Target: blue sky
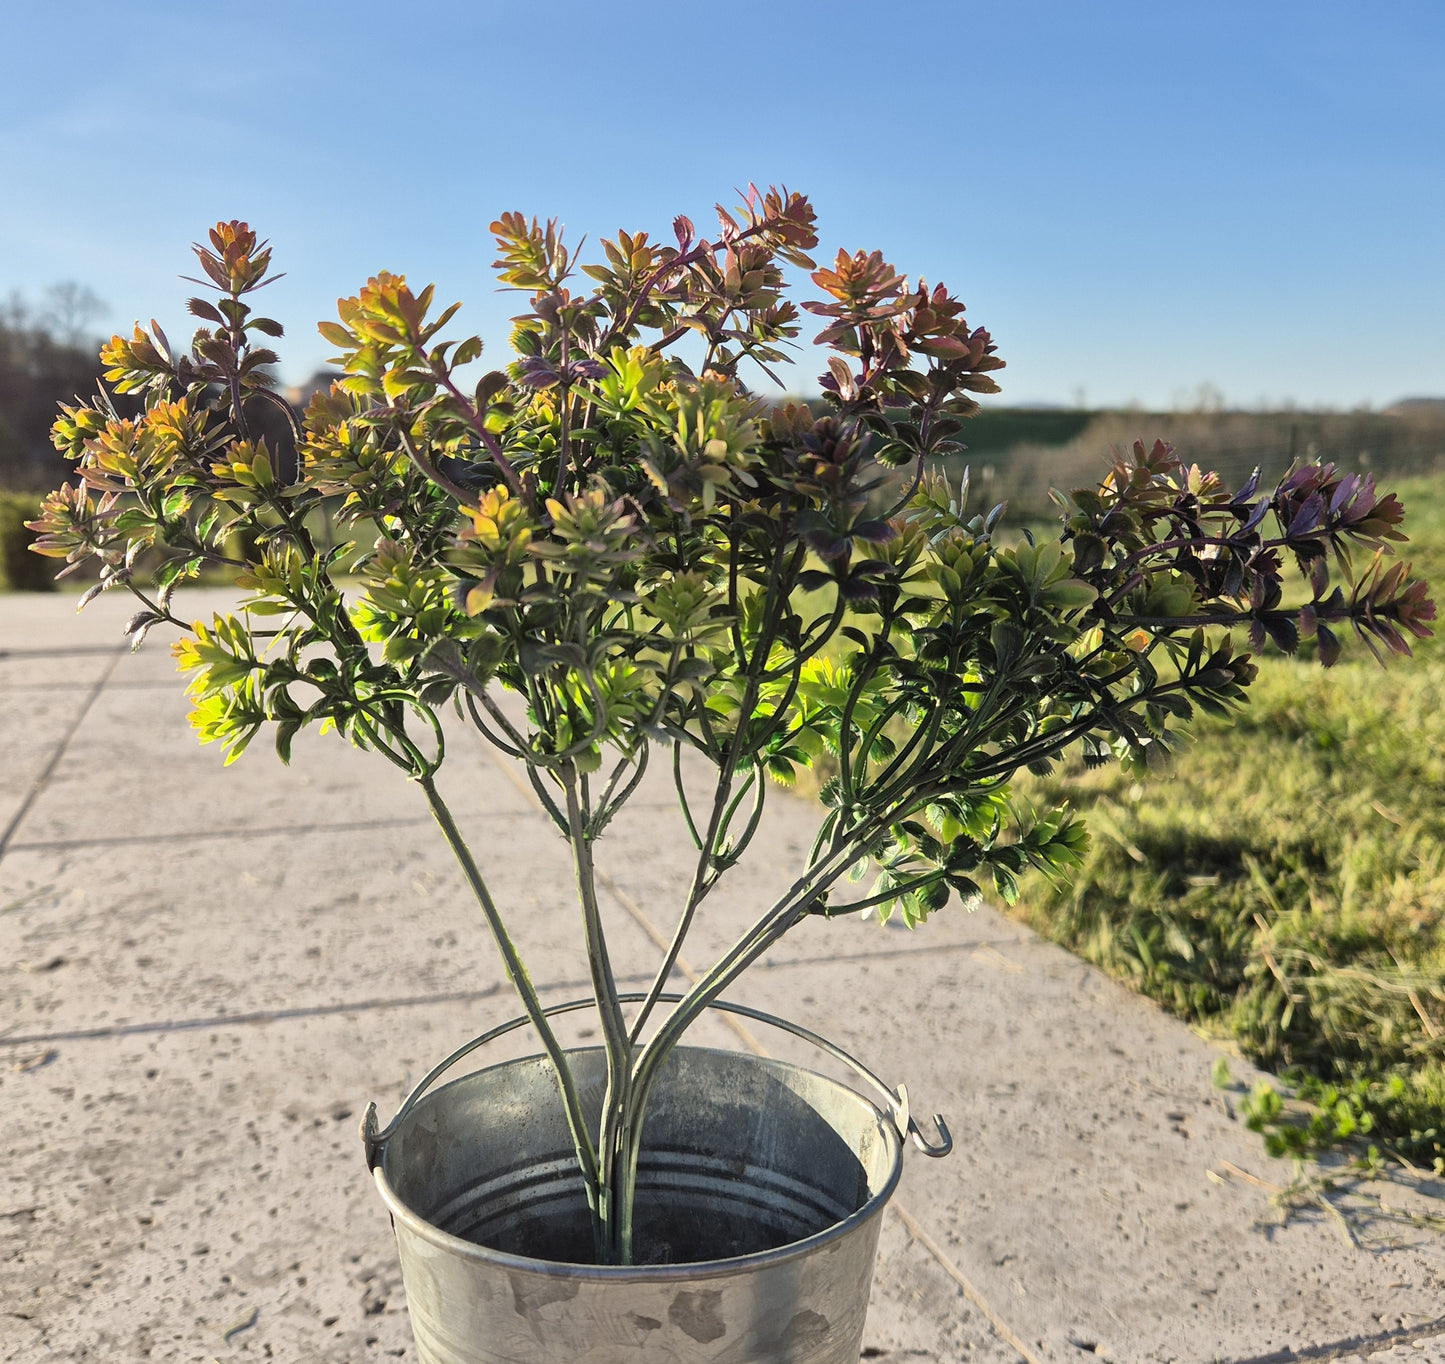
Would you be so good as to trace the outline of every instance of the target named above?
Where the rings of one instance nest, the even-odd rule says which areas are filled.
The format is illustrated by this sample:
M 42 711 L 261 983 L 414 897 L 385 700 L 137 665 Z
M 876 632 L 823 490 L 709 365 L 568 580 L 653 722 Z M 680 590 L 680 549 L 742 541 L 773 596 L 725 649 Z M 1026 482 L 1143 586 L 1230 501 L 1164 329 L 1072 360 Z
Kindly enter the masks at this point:
M 1434 1 L 1366 6 L 1290 0 L 968 4 L 932 0 L 691 3 L 306 3 L 58 3 L 10 12 L 0 64 L 0 296 L 75 278 L 109 301 L 106 329 L 151 316 L 184 336 L 189 246 L 216 218 L 245 217 L 271 238 L 286 278 L 270 292 L 270 308 L 286 325 L 284 377 L 298 380 L 327 355 L 313 325 L 378 268 L 400 271 L 468 304 L 463 314 L 499 357 L 513 301 L 493 292 L 487 223 L 507 208 L 561 217 L 571 237 L 611 235 L 619 226 L 662 234 L 677 211 L 708 222 L 711 203 L 747 182 L 788 184 L 814 198 L 824 248 L 879 248 L 898 268 L 949 284 L 1001 346 L 1005 400 L 1169 406 L 1212 384 L 1233 404 L 1382 405 L 1409 394 L 1445 394 L 1445 7 Z M 820 357 L 807 346 L 795 376 L 808 390 Z

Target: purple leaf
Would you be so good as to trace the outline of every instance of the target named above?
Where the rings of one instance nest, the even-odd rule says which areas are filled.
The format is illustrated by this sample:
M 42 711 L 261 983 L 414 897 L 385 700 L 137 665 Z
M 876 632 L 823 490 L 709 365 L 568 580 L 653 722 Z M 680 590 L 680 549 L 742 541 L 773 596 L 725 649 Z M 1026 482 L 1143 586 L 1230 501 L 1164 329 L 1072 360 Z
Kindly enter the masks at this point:
M 1343 506 L 1351 500 L 1360 484 L 1359 475 L 1349 474 L 1342 478 L 1331 499 L 1329 507 L 1331 515 L 1337 514 Z
M 1270 505 L 1268 500 L 1262 500 L 1255 504 L 1238 533 L 1242 535 L 1253 531 L 1260 525 L 1268 511 Z
M 1266 629 L 1272 642 L 1285 653 L 1294 654 L 1298 647 L 1299 634 L 1294 621 L 1288 617 L 1271 619 L 1266 622 Z
M 875 519 L 855 523 L 850 529 L 849 533 L 854 539 L 873 544 L 884 544 L 896 539 L 900 532 L 887 520 Z
M 1241 507 L 1250 501 L 1256 493 L 1260 482 L 1261 474 L 1260 468 L 1256 467 L 1252 474 L 1243 486 L 1239 489 L 1231 500 L 1231 506 Z
M 559 382 L 560 377 L 545 358 L 533 356 L 522 360 L 519 365 L 519 381 L 532 388 L 543 389 L 554 385 Z
M 1292 519 L 1286 533 L 1290 539 L 1317 528 L 1323 515 L 1325 505 L 1322 497 L 1317 493 L 1312 493 L 1301 505 Z

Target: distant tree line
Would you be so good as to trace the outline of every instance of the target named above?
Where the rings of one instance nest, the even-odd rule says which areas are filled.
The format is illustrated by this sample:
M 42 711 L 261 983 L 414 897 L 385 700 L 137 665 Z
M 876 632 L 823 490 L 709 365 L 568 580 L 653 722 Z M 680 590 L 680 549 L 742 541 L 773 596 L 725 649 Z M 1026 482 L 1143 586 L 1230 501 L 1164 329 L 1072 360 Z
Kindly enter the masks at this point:
M 986 406 L 963 432 L 968 452 L 949 462 L 955 478 L 969 465 L 979 500 L 1009 501 L 1011 513 L 1028 517 L 1048 509 L 1048 488 L 1080 486 L 1095 480 L 1113 452 L 1138 438 L 1159 436 L 1172 442 L 1185 458 L 1238 481 L 1257 463 L 1274 477 L 1294 458 L 1316 458 L 1397 475 L 1434 469 L 1445 459 L 1445 401 L 1427 400 L 1400 404 L 1384 412 L 1328 413 L 1293 411 L 1266 413 L 1219 411 L 1156 413 Z M 0 305 L 0 490 L 45 491 L 64 481 L 71 471 L 50 445 L 49 432 L 59 403 L 92 393 L 101 373 L 93 324 L 108 308 L 91 290 L 71 281 L 50 287 L 36 306 L 15 295 Z M 282 477 L 294 477 L 295 451 L 284 413 L 262 402 L 253 418 L 259 433 L 266 439 Z M 288 396 L 300 406 L 335 375 L 323 371 Z
M 94 322 L 109 310 L 91 290 L 69 281 L 48 289 L 37 306 L 16 293 L 0 305 L 0 491 L 45 492 L 61 484 L 71 473 L 70 465 L 52 449 L 49 433 L 60 403 L 92 395 L 103 371 L 97 356 L 102 339 L 92 331 Z M 267 441 L 280 477 L 288 479 L 295 477 L 295 445 L 286 415 L 273 404 L 257 401 L 247 411 L 256 434 Z M 317 387 L 324 387 L 334 375 L 323 371 L 289 396 L 303 404 Z M 134 401 L 121 397 L 112 399 L 123 416 L 136 408 Z
M 97 357 L 98 341 L 91 332 L 92 323 L 107 310 L 99 298 L 86 287 L 68 281 L 48 289 L 39 305 L 32 305 L 16 293 L 0 306 L 0 489 L 43 490 L 56 484 L 70 471 L 50 445 L 49 431 L 58 403 L 93 392 L 101 371 Z
M 947 472 L 956 480 L 968 465 L 977 502 L 1008 503 L 1009 520 L 1030 520 L 1052 512 L 1049 490 L 1092 486 L 1107 470 L 1114 455 L 1139 439 L 1169 441 L 1186 462 L 1220 474 L 1227 483 L 1239 484 L 1258 466 L 1266 479 L 1277 479 L 1293 461 L 1325 461 L 1350 470 L 1370 471 L 1387 478 L 1432 473 L 1445 466 L 1445 400 L 1414 400 L 1380 411 L 1332 412 L 1306 411 L 1253 412 L 1235 411 L 1152 412 L 1107 410 L 1088 412 L 985 408 L 961 433 L 967 451 L 949 459 Z

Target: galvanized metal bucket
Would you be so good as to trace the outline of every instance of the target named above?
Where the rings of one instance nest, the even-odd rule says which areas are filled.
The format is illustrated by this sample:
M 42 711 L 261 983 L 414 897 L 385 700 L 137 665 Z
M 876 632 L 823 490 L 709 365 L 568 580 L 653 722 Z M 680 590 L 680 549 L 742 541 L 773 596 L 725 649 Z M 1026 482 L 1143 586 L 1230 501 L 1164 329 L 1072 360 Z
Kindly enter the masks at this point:
M 446 1068 L 523 1019 L 474 1039 L 426 1076 L 385 1131 L 378 1131 L 373 1104 L 362 1123 L 368 1161 L 392 1214 L 413 1330 L 422 1364 L 723 1364 L 857 1364 L 882 1211 L 899 1178 L 904 1134 L 930 1154 L 945 1155 L 952 1143 L 940 1118 L 938 1143 L 928 1142 L 908 1115 L 906 1091 L 891 1091 L 849 1056 L 804 1029 L 740 1006 L 718 1005 L 800 1035 L 852 1066 L 883 1098 L 884 1108 L 835 1080 L 778 1060 L 680 1046 L 662 1068 L 645 1117 L 634 1226 L 636 1266 L 591 1265 L 591 1229 L 575 1157 L 550 1065 L 542 1056 L 495 1065 L 428 1092 Z M 588 1119 L 595 1127 L 606 1081 L 601 1049 L 568 1052 Z M 591 1005 L 579 1000 L 549 1013 Z

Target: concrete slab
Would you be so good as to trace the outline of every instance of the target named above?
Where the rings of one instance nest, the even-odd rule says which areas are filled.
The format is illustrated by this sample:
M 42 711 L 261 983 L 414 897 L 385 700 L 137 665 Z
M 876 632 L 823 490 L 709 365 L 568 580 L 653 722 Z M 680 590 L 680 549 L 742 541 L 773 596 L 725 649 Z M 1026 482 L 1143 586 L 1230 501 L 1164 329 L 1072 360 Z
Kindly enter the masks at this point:
M 70 744 L 16 838 L 26 844 L 217 833 L 233 836 L 248 831 L 301 829 L 317 826 L 431 818 L 421 796 L 394 767 L 352 747 L 339 737 L 309 730 L 297 736 L 289 771 L 281 766 L 264 735 L 228 770 L 219 745 L 199 746 L 185 719 L 190 708 L 175 678 L 169 687 L 126 691 L 106 686 L 87 717 L 82 742 Z M 492 770 L 475 760 L 449 766 L 440 785 L 461 820 L 527 808 L 510 784 L 498 783 Z
M 127 602 L 111 595 L 75 620 L 64 597 L 0 597 L 0 827 L 20 816 L 0 857 L 0 1110 L 7 1114 L 0 1181 L 0 1359 L 365 1361 L 413 1356 L 386 1215 L 363 1169 L 354 1123 L 368 1098 L 388 1112 L 418 1075 L 466 1037 L 515 1013 L 496 955 L 417 793 L 383 764 L 331 738 L 300 742 L 290 772 L 260 745 L 229 771 L 191 738 L 163 644 L 104 673 Z M 1438 1237 L 1350 1205 L 1363 1245 L 1350 1246 L 1325 1208 L 1278 1223 L 1263 1185 L 1285 1185 L 1293 1172 L 1267 1160 L 1208 1080 L 1216 1049 L 1095 971 L 991 911 L 947 911 L 915 934 L 849 920 L 807 923 L 730 995 L 797 1020 L 851 1049 L 890 1082 L 906 1081 L 916 1110 L 945 1112 L 959 1145 L 945 1162 L 912 1154 L 882 1236 L 864 1357 L 913 1364 L 954 1361 L 1445 1359 L 1445 1248 Z M 449 777 L 455 804 L 549 999 L 586 993 L 564 846 L 521 786 L 465 734 L 456 735 Z M 692 869 L 665 771 L 656 771 L 603 842 L 599 859 L 616 890 L 604 907 L 619 975 L 647 982 Z M 776 791 L 754 851 L 705 905 L 686 955 L 701 967 L 786 883 L 818 820 L 814 810 Z M 818 1066 L 807 1048 L 748 1025 L 769 1051 Z M 729 1025 L 710 1018 L 695 1036 L 704 1045 L 740 1045 Z M 596 1040 L 587 1016 L 575 1015 L 569 1038 Z M 197 614 L 225 604 L 221 594 L 194 595 Z
M 8 830 L 34 795 L 39 782 L 55 760 L 59 747 L 85 707 L 88 689 L 58 692 L 53 688 L 20 689 L 8 688 L 0 691 L 0 751 L 3 755 L 3 779 L 0 783 L 0 833 Z

